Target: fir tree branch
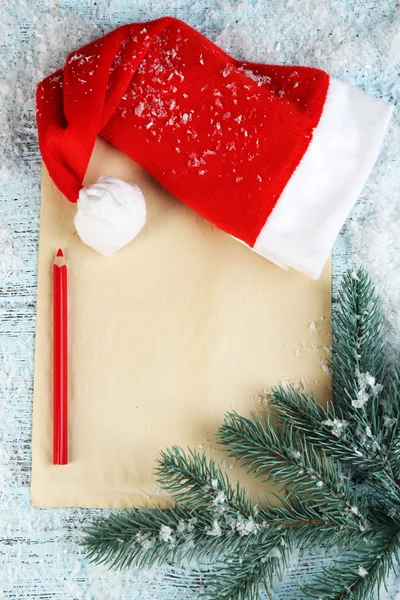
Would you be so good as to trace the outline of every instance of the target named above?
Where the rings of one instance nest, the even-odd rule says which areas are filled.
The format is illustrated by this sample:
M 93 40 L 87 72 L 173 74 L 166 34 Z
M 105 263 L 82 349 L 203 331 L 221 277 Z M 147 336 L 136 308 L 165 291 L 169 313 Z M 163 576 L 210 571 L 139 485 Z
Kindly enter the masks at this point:
M 354 412 L 354 402 L 359 399 L 360 387 L 359 374 L 372 376 L 379 387 L 383 382 L 385 367 L 382 332 L 382 322 L 378 297 L 368 276 L 363 269 L 359 269 L 355 272 L 348 271 L 343 277 L 339 295 L 340 309 L 335 312 L 333 322 L 333 348 L 331 364 L 334 374 L 333 382 L 334 392 L 334 400 L 336 407 L 347 411 Z M 371 399 L 366 403 L 363 411 L 374 426 L 374 431 L 379 431 L 381 423 L 377 422 L 377 395 L 370 393 Z
M 319 405 L 313 395 L 305 394 L 290 386 L 275 388 L 271 391 L 270 400 L 272 405 L 283 422 L 291 424 L 295 429 L 305 437 L 306 442 L 345 464 L 350 473 L 355 467 L 363 473 L 364 479 L 371 481 L 375 485 L 384 486 L 388 493 L 396 502 L 400 500 L 400 488 L 396 485 L 392 465 L 387 452 L 381 441 L 383 437 L 380 433 L 380 444 L 373 435 L 369 422 L 364 417 L 359 415 L 356 432 L 350 425 L 349 415 L 333 409 Z M 398 424 L 392 426 L 397 430 Z
M 348 390 L 350 398 L 355 371 L 367 372 L 380 381 L 384 369 L 382 329 L 379 300 L 370 279 L 364 270 L 361 268 L 356 271 L 348 271 L 343 277 L 339 293 L 340 310 L 335 313 L 333 323 L 334 340 L 333 367 L 340 367 L 336 379 L 340 391 Z
M 348 435 L 346 430 L 348 422 L 328 407 L 318 404 L 313 394 L 305 394 L 291 386 L 286 387 L 277 387 L 272 389 L 269 396 L 271 404 L 283 421 L 289 423 L 305 436 L 310 443 L 341 461 L 356 465 L 361 469 L 370 472 L 380 469 L 374 456 L 369 456 L 362 444 L 359 437 L 352 435 Z
M 396 364 L 389 369 L 386 379 L 382 396 L 383 418 L 383 434 L 382 438 L 388 449 L 387 454 L 394 473 L 394 477 L 399 485 L 400 481 L 400 366 Z
M 245 490 L 238 483 L 236 489 L 233 489 L 228 477 L 215 462 L 213 459 L 207 459 L 206 455 L 190 448 L 186 454 L 181 448 L 175 446 L 161 453 L 156 472 L 159 484 L 171 493 L 176 502 L 198 509 L 214 507 L 219 504 L 229 507 L 244 517 L 248 518 L 253 515 L 252 501 L 246 498 Z
M 207 460 L 206 454 L 191 450 L 187 455 L 178 446 L 162 453 L 157 472 L 162 479 L 160 483 L 170 491 L 177 502 L 182 506 L 211 511 L 220 524 L 225 521 L 240 531 L 246 528 L 269 527 L 301 528 L 304 540 L 318 537 L 315 525 L 323 526 L 325 536 L 329 528 L 334 538 L 351 538 L 353 545 L 367 527 L 366 520 L 355 504 L 362 505 L 361 501 L 351 494 L 340 474 L 340 469 L 336 471 L 335 480 L 330 482 L 332 464 L 326 471 L 324 479 L 326 485 L 330 484 L 330 492 L 336 496 L 340 503 L 336 505 L 332 515 L 330 508 L 331 497 L 327 499 L 324 490 L 320 490 L 321 497 L 313 497 L 311 506 L 309 496 L 304 500 L 294 493 L 292 501 L 281 499 L 284 506 L 277 508 L 265 498 L 264 502 L 260 501 L 262 511 L 252 507 L 251 501 L 246 499 L 244 490 L 238 486 L 234 491 L 227 477 L 213 459 Z M 313 493 L 318 481 L 308 465 L 301 464 L 301 456 L 297 457 L 296 469 L 308 468 L 307 474 L 300 483 L 302 493 L 308 493 L 308 482 Z M 342 485 L 346 491 L 340 494 L 334 486 Z
M 369 277 L 362 268 L 355 272 L 349 272 L 343 277 L 340 293 L 340 310 L 336 311 L 333 321 L 333 350 L 331 364 L 334 374 L 333 382 L 335 411 L 340 419 L 344 412 L 348 425 L 348 431 L 353 430 L 353 440 L 357 437 L 361 438 L 371 457 L 378 456 L 387 477 L 392 477 L 391 466 L 383 445 L 383 436 L 385 417 L 382 410 L 381 393 L 386 376 L 385 357 L 383 350 L 382 323 L 379 301 Z
M 187 562 L 194 558 L 216 559 L 222 555 L 235 552 L 245 555 L 249 545 L 264 543 L 270 539 L 271 543 L 286 535 L 286 528 L 278 524 L 271 528 L 243 519 L 235 520 L 224 512 L 218 514 L 205 510 L 192 510 L 176 506 L 168 509 L 136 509 L 98 519 L 93 523 L 85 528 L 84 547 L 89 560 L 98 564 L 107 564 L 111 567 L 123 568 L 136 567 L 145 568 L 172 562 Z
M 399 436 L 392 442 L 391 453 L 390 457 L 392 466 L 395 471 L 396 475 L 396 480 L 398 484 L 399 482 L 400 466 L 400 436 Z
M 212 600 L 259 600 L 260 587 L 267 591 L 268 586 L 272 585 L 275 579 L 282 579 L 283 568 L 287 566 L 293 544 L 293 536 L 287 532 L 279 538 L 271 538 L 260 544 L 250 546 L 246 555 L 231 555 L 227 558 L 225 567 L 218 571 L 218 576 L 212 579 L 207 587 L 207 599 Z
M 393 557 L 399 563 L 398 547 L 399 549 L 398 529 L 376 529 L 369 537 L 368 543 L 354 551 L 344 560 L 336 561 L 336 566 L 325 570 L 321 576 L 317 577 L 314 583 L 303 588 L 309 597 L 316 598 L 322 598 L 326 600 L 343 600 L 347 598 L 354 600 L 374 600 L 376 590 L 384 583 L 394 566 Z
M 258 415 L 253 415 L 252 421 L 234 413 L 228 413 L 217 435 L 217 440 L 226 447 L 230 455 L 241 460 L 250 472 L 254 471 L 256 477 L 264 477 L 265 481 L 272 477 L 285 489 L 290 488 L 291 493 L 312 495 L 314 506 L 321 506 L 325 513 L 331 515 L 341 526 L 351 520 L 364 527 L 367 520 L 360 500 L 355 497 L 344 477 L 338 464 L 324 454 L 319 455 L 313 447 L 307 446 L 305 440 L 290 428 L 275 429 L 268 416 L 263 419 Z
M 344 548 L 356 548 L 359 544 L 364 543 L 371 526 L 355 523 L 348 522 L 346 513 L 333 520 L 329 514 L 325 514 L 323 509 L 318 503 L 314 504 L 313 500 L 292 494 L 289 498 L 279 497 L 281 506 L 266 505 L 260 500 L 261 507 L 260 516 L 261 520 L 271 526 L 283 525 L 288 528 L 294 528 L 297 542 L 303 548 L 312 546 L 316 543 L 322 543 L 329 537 L 331 544 L 338 544 Z

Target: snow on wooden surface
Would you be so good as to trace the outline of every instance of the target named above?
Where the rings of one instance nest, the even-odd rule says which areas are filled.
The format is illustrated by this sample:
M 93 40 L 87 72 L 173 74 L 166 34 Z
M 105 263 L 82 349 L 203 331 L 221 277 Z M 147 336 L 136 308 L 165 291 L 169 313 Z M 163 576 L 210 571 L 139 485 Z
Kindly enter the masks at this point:
M 190 574 L 182 569 L 156 569 L 149 573 L 115 572 L 89 565 L 83 560 L 79 544 L 81 525 L 100 512 L 93 510 L 33 510 L 29 503 L 30 446 L 40 183 L 40 158 L 36 142 L 34 94 L 36 82 L 62 65 L 69 52 L 123 23 L 149 20 L 168 14 L 185 20 L 238 58 L 269 63 L 305 64 L 327 69 L 331 74 L 395 104 L 399 99 L 400 8 L 395 1 L 357 0 L 301 0 L 107 0 L 2 0 L 0 7 L 0 381 L 0 599 L 135 600 L 177 600 L 198 597 L 202 573 Z M 334 249 L 334 303 L 336 299 L 338 279 L 346 266 L 361 261 L 371 273 L 382 296 L 384 311 L 394 350 L 400 346 L 399 208 L 400 196 L 400 130 L 396 110 L 380 159 Z M 285 581 L 273 595 L 274 600 L 289 600 L 299 597 L 298 585 L 320 569 L 325 553 L 317 549 L 308 555 L 296 554 Z M 394 577 L 384 598 L 400 600 L 400 584 Z

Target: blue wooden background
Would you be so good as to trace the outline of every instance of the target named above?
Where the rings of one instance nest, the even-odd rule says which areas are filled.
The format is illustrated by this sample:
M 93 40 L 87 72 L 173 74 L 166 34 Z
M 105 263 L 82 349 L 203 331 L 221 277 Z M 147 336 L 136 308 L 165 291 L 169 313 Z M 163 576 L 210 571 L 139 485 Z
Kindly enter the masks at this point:
M 62 64 L 68 52 L 122 23 L 148 20 L 167 14 L 182 18 L 239 58 L 278 63 L 307 64 L 323 68 L 333 74 L 391 102 L 397 102 L 399 95 L 399 6 L 388 0 L 194 0 L 59 0 L 2 0 L 0 8 L 0 364 L 0 599 L 125 600 L 129 599 L 180 600 L 199 597 L 199 578 L 179 568 L 156 569 L 149 573 L 116 573 L 84 563 L 79 544 L 81 525 L 99 512 L 94 510 L 33 510 L 29 503 L 30 448 L 40 179 L 40 158 L 36 144 L 34 92 L 36 82 Z M 338 277 L 360 252 L 352 239 L 352 224 L 368 224 L 373 217 L 380 186 L 388 187 L 387 163 L 392 162 L 391 176 L 400 179 L 400 163 L 393 158 L 400 148 L 398 130 L 392 126 L 379 162 L 334 249 L 333 301 L 336 296 Z M 325 553 L 319 549 L 306 555 L 296 554 L 283 584 L 278 587 L 273 600 L 298 599 L 298 584 L 320 569 Z M 394 577 L 383 597 L 400 600 L 400 583 Z

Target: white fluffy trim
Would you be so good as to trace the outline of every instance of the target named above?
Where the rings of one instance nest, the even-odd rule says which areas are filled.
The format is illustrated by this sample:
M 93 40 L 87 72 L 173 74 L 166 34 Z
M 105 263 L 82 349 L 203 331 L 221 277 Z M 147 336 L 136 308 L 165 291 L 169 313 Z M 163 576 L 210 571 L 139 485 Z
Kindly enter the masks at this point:
M 259 235 L 253 249 L 273 261 L 298 270 L 315 279 L 319 277 L 337 236 L 363 187 L 366 180 L 377 158 L 384 134 L 391 116 L 393 107 L 381 100 L 375 98 L 354 87 L 331 78 L 326 100 L 320 120 L 313 133 L 313 138 L 304 156 L 285 188 Z
M 134 239 L 146 222 L 146 205 L 144 197 L 139 187 L 112 177 L 100 177 L 96 183 L 80 190 L 77 206 L 77 211 L 74 222 L 77 231 L 83 242 L 101 254 L 108 256 L 113 254 Z

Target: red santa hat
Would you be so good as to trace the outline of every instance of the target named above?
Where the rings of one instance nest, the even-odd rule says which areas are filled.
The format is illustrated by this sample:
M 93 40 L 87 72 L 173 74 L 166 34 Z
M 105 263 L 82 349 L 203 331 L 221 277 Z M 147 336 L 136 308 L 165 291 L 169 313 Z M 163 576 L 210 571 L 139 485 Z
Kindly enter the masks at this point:
M 257 64 L 235 60 L 195 30 L 177 19 L 166 17 L 151 22 L 126 25 L 71 54 L 64 67 L 40 83 L 37 92 L 37 118 L 40 149 L 50 175 L 63 194 L 72 202 L 79 201 L 75 223 L 82 240 L 104 254 L 110 254 L 132 240 L 145 223 L 146 213 L 144 198 L 138 188 L 110 177 L 101 178 L 97 184 L 82 190 L 82 183 L 97 136 L 101 136 L 135 160 L 178 198 L 214 224 L 265 257 L 283 266 L 294 268 L 314 278 L 318 278 L 336 237 L 374 165 L 392 110 L 391 106 L 314 68 Z

